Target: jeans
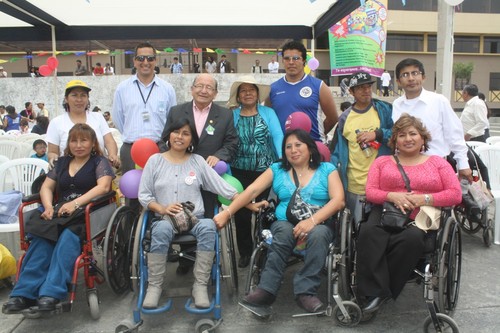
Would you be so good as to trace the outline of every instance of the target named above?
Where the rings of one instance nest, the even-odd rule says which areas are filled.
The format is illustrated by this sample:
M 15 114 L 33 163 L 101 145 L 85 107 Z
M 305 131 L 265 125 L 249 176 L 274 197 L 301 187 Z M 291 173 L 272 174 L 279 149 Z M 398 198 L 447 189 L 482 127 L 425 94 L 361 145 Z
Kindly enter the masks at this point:
M 67 284 L 71 282 L 73 270 L 76 258 L 81 254 L 80 238 L 68 229 L 62 232 L 56 244 L 41 237 L 33 237 L 23 262 L 19 279 L 10 296 L 13 297 L 22 296 L 31 299 L 36 299 L 42 296 L 49 296 L 60 300 L 66 298 L 68 291 Z
M 306 248 L 306 252 L 304 258 L 304 264 L 294 277 L 294 294 L 297 295 L 301 294 L 316 295 L 321 281 L 321 272 L 325 264 L 330 244 L 333 240 L 334 235 L 333 231 L 329 226 L 321 224 L 313 228 L 307 237 Z M 276 221 L 271 226 L 271 231 L 273 235 L 273 240 L 269 250 L 266 264 L 261 277 L 259 287 L 274 295 L 278 293 L 289 256 L 290 256 L 296 244 L 296 240 L 293 235 L 293 229 L 294 225 L 287 221 Z
M 174 230 L 170 222 L 166 220 L 158 220 L 153 223 L 151 237 L 151 246 L 150 253 L 168 254 L 168 250 L 174 236 L 175 235 Z M 204 219 L 199 219 L 199 221 L 188 233 L 196 237 L 197 243 L 197 251 L 214 251 L 215 247 L 216 227 L 212 219 Z

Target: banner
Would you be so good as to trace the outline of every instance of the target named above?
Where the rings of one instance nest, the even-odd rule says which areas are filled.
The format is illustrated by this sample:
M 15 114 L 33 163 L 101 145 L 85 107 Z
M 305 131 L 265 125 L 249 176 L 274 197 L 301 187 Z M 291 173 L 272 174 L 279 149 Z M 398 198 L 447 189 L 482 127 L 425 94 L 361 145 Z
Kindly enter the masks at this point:
M 385 63 L 386 37 L 387 9 L 387 0 L 367 0 L 364 5 L 359 7 L 336 24 L 329 29 L 331 75 L 335 76 L 348 75 L 360 71 L 367 72 L 374 76 L 380 77 L 384 71 Z

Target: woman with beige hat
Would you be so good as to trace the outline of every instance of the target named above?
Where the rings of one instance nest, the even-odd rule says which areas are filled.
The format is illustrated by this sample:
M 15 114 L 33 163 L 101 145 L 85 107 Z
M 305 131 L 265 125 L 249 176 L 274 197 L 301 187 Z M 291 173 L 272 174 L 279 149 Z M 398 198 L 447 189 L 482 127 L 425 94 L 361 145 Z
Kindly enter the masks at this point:
M 270 86 L 258 83 L 252 76 L 244 76 L 239 80 L 233 83 L 231 87 L 228 105 L 232 106 L 239 105 L 233 112 L 234 118 L 234 124 L 239 137 L 239 142 L 236 156 L 231 164 L 232 175 L 238 179 L 245 188 L 249 185 L 274 162 L 281 157 L 281 147 L 283 139 L 283 133 L 274 109 L 259 104 L 269 96 Z M 235 216 L 236 225 L 237 243 L 240 256 L 238 266 L 242 268 L 248 266 L 253 248 L 251 225 L 251 211 L 247 209 L 241 209 Z M 266 199 L 269 194 L 269 190 L 261 194 L 256 200 Z

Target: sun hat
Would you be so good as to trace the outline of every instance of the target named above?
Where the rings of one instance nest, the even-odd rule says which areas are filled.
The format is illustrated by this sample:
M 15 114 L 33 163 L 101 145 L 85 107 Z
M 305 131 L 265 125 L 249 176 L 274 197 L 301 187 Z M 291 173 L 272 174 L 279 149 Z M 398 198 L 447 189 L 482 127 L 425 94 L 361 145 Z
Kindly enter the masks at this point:
M 79 87 L 84 89 L 88 92 L 91 91 L 91 88 L 84 82 L 80 80 L 70 80 L 66 85 L 65 89 L 66 93 L 67 93 L 69 89 L 71 89 Z
M 237 94 L 238 88 L 242 83 L 246 83 L 256 85 L 259 91 L 258 100 L 261 102 L 265 100 L 269 96 L 270 90 L 270 85 L 258 83 L 253 76 L 247 75 L 242 77 L 233 83 L 230 90 L 230 97 L 228 103 L 227 103 L 229 107 L 235 106 L 239 106 L 241 104 L 237 100 Z
M 370 74 L 365 72 L 357 72 L 352 75 L 349 80 L 349 88 L 357 87 L 357 86 L 365 84 L 372 84 L 376 81 L 372 80 L 372 79 Z

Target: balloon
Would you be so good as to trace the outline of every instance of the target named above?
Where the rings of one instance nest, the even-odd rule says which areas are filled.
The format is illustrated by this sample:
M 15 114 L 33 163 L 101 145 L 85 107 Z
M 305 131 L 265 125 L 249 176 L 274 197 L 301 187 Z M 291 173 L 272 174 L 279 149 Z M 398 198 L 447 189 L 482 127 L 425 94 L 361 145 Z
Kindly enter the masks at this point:
M 228 168 L 227 163 L 221 160 L 219 162 L 218 161 L 214 167 L 213 167 L 216 172 L 221 176 L 227 172 Z
M 48 67 L 52 70 L 55 70 L 58 66 L 59 62 L 56 57 L 51 56 L 51 57 L 48 58 L 46 63 Z
M 329 162 L 331 159 L 330 155 L 330 151 L 328 147 L 323 143 L 318 141 L 314 142 L 316 143 L 318 149 L 321 156 L 321 161 L 324 162 Z
M 52 69 L 48 68 L 50 67 L 46 65 L 41 65 L 39 68 L 39 73 L 43 76 L 50 76 L 52 73 L 53 72 Z
M 285 123 L 285 130 L 302 129 L 306 131 L 306 132 L 310 132 L 312 127 L 312 124 L 310 118 L 305 113 L 300 111 L 296 111 L 289 115 Z
M 122 175 L 119 184 L 120 190 L 125 197 L 131 199 L 138 199 L 139 186 L 141 178 L 143 171 L 141 170 L 131 170 Z
M 308 65 L 311 70 L 316 70 L 319 66 L 319 61 L 314 57 L 313 57 L 308 61 Z
M 222 175 L 222 177 L 225 181 L 236 189 L 239 194 L 243 191 L 243 187 L 240 181 L 234 177 L 226 173 Z M 232 201 L 223 197 L 219 195 L 218 198 L 219 202 L 220 202 L 224 205 L 228 206 L 230 205 Z
M 304 68 L 305 75 L 306 74 L 310 74 L 311 70 L 307 64 Z
M 140 170 L 144 169 L 139 166 L 139 165 L 135 164 L 135 169 Z
M 131 156 L 133 160 L 136 164 L 143 169 L 149 157 L 156 153 L 159 153 L 159 148 L 153 140 L 144 138 L 138 140 L 132 145 L 131 152 Z

